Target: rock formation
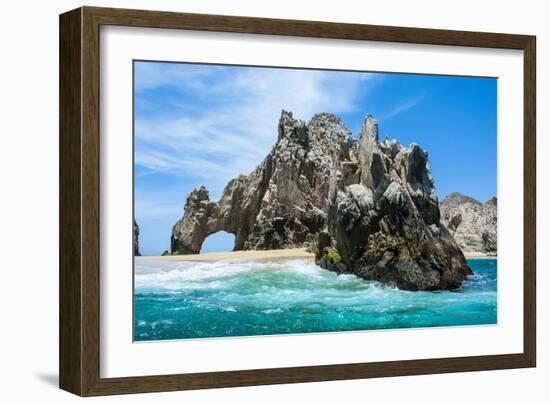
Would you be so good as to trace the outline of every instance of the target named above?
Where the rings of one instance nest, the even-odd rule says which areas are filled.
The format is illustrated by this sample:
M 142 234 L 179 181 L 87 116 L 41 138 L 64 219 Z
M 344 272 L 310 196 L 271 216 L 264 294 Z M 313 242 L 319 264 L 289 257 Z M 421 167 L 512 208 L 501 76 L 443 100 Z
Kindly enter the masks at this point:
M 483 204 L 477 200 L 459 193 L 452 193 L 443 200 L 440 206 L 443 222 L 453 235 L 458 244 L 464 252 L 478 252 L 492 254 L 497 254 L 497 199 L 494 197 Z
M 334 270 L 351 272 L 365 279 L 396 284 L 400 289 L 415 290 L 456 289 L 471 272 L 460 249 L 447 229 L 441 224 L 439 206 L 432 175 L 428 162 L 428 153 L 415 144 L 405 148 L 394 140 L 379 141 L 378 122 L 371 116 L 366 117 L 355 151 L 356 161 L 351 169 L 342 164 L 341 169 L 333 171 L 328 201 L 327 231 L 320 236 L 316 251 L 318 265 Z
M 277 142 L 271 151 L 252 173 L 235 178 L 227 184 L 219 201 L 210 201 L 208 190 L 204 186 L 193 190 L 187 198 L 184 216 L 174 225 L 171 240 L 171 252 L 177 254 L 198 254 L 205 237 L 221 230 L 235 234 L 235 250 L 260 249 L 276 249 L 309 246 L 326 223 L 327 199 L 331 172 L 342 163 L 350 158 L 350 152 L 353 145 L 351 134 L 337 117 L 327 114 L 317 114 L 307 125 L 302 121 L 293 118 L 292 113 L 283 111 L 279 122 Z
M 139 227 L 137 223 L 134 218 L 133 225 L 133 244 L 134 256 L 140 256 L 139 247 Z
M 342 272 L 351 272 L 365 279 L 397 284 L 399 288 L 413 290 L 433 290 L 459 287 L 470 270 L 460 249 L 449 232 L 440 222 L 439 206 L 426 152 L 417 145 L 403 147 L 394 140 L 379 141 L 377 121 L 368 114 L 357 142 L 353 139 L 351 133 L 336 116 L 329 114 L 316 114 L 307 125 L 303 121 L 294 119 L 290 112 L 283 111 L 279 122 L 277 142 L 262 163 L 249 176 L 242 175 L 228 182 L 219 201 L 211 201 L 206 187 L 200 187 L 192 191 L 187 198 L 184 215 L 173 227 L 171 242 L 172 253 L 183 254 L 199 253 L 202 243 L 207 236 L 221 230 L 236 234 L 235 249 L 272 249 L 309 246 L 316 254 L 316 261 L 321 267 Z

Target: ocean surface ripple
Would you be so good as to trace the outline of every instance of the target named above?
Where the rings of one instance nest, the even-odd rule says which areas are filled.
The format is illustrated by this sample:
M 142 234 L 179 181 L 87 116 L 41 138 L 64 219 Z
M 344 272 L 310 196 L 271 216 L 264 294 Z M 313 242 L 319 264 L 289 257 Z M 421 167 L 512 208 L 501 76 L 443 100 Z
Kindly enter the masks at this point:
M 310 261 L 301 259 L 273 262 L 224 262 L 206 263 L 137 259 L 135 263 L 134 320 L 134 340 L 139 341 L 320 332 L 492 324 L 497 323 L 497 259 L 469 259 L 468 263 L 474 272 L 460 289 L 451 291 L 421 292 L 404 291 L 376 282 L 365 281 L 353 275 L 339 275 L 320 268 Z

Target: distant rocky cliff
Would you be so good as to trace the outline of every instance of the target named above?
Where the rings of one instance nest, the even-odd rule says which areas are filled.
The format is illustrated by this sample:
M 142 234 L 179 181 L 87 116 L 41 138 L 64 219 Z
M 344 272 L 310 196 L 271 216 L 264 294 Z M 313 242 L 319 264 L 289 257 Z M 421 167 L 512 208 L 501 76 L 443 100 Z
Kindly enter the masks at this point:
M 484 203 L 459 193 L 452 193 L 444 199 L 440 206 L 443 222 L 451 232 L 457 242 L 464 252 L 479 252 L 493 254 L 497 254 L 497 200 L 495 197 Z
M 184 215 L 173 227 L 171 242 L 172 253 L 181 254 L 199 253 L 202 243 L 207 236 L 221 230 L 236 234 L 235 249 L 275 249 L 307 246 L 316 253 L 316 262 L 326 269 L 353 273 L 362 278 L 396 284 L 401 289 L 426 290 L 457 288 L 471 271 L 459 247 L 445 226 L 441 225 L 439 206 L 426 152 L 417 145 L 405 147 L 392 140 L 379 141 L 377 121 L 367 115 L 358 141 L 353 139 L 351 133 L 335 115 L 317 113 L 308 124 L 293 118 L 292 113 L 283 111 L 279 122 L 277 142 L 263 161 L 252 173 L 235 178 L 227 184 L 219 201 L 211 201 L 206 187 L 200 187 L 192 191 L 187 198 Z

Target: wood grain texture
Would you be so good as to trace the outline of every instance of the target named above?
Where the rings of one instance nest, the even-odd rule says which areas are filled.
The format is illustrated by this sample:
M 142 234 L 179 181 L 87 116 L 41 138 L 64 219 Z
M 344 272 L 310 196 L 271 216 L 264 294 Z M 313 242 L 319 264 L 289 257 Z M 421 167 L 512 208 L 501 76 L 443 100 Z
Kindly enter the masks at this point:
M 536 101 L 535 91 L 536 73 L 535 40 L 534 36 L 317 22 L 132 10 L 84 7 L 64 14 L 60 19 L 60 387 L 73 393 L 84 396 L 288 383 L 381 377 L 531 367 L 536 364 L 535 275 L 536 220 L 535 123 Z M 99 35 L 101 25 L 111 25 L 311 37 L 493 48 L 520 49 L 524 51 L 524 285 L 524 353 L 518 354 L 318 366 L 120 378 L 100 378 L 100 307 L 99 303 L 100 281 L 100 143 L 99 126 L 100 94 Z
M 536 41 L 535 37 L 530 37 L 524 49 L 524 352 L 525 358 L 532 366 L 536 366 Z
M 100 132 L 99 124 L 100 102 L 99 90 L 100 86 L 99 49 L 99 24 L 94 21 L 87 9 L 83 7 L 82 12 L 82 104 L 82 205 L 82 280 L 83 284 L 82 293 L 82 330 L 83 356 L 82 387 L 84 394 L 88 394 L 94 387 L 99 377 L 100 369 L 100 252 Z
M 181 29 L 223 32 L 244 33 L 306 37 L 412 43 L 495 48 L 523 49 L 529 36 L 508 34 L 431 29 L 355 24 L 347 24 L 327 22 L 228 16 L 170 12 L 86 7 L 89 12 L 103 24 L 143 27 Z
M 60 266 L 59 281 L 59 331 L 60 335 L 59 346 L 59 380 L 61 388 L 76 394 L 82 394 L 81 384 L 82 370 L 82 320 L 81 291 L 82 269 L 80 264 L 81 258 L 81 165 L 81 74 L 81 10 L 78 9 L 60 16 L 59 60 L 60 64 L 59 89 L 60 96 L 59 125 L 60 130 L 59 149 L 59 178 L 60 184 L 59 225 L 60 229 L 59 240 L 59 262 Z

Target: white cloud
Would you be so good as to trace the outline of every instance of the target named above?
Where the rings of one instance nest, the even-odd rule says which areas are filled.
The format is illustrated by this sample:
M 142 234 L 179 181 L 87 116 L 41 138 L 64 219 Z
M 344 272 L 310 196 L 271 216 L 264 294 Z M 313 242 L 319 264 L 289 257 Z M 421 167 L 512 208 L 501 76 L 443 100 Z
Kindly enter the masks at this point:
M 381 116 L 379 120 L 382 121 L 396 116 L 407 110 L 411 109 L 420 103 L 424 98 L 426 94 L 424 92 L 418 96 L 407 100 L 399 104 L 393 109 L 387 113 Z
M 194 106 L 199 112 L 190 112 L 188 108 L 181 108 L 181 112 L 160 117 L 149 114 L 147 118 L 138 117 L 136 124 L 136 163 L 150 172 L 160 172 L 187 176 L 191 175 L 203 178 L 206 186 L 219 188 L 220 184 L 239 174 L 247 174 L 263 159 L 276 141 L 278 120 L 282 109 L 292 111 L 295 117 L 308 121 L 316 112 L 330 112 L 338 114 L 356 111 L 357 99 L 374 79 L 374 75 L 366 73 L 348 73 L 302 70 L 252 68 L 234 69 L 212 66 L 183 65 L 179 64 L 165 66 L 161 64 L 145 63 L 139 67 L 136 83 L 137 100 L 147 102 L 147 91 L 160 88 L 170 88 L 180 93 L 193 95 L 193 99 L 206 100 Z
M 182 87 L 199 90 L 203 83 L 203 79 L 215 74 L 217 68 L 214 66 L 202 66 L 187 64 L 159 62 L 160 63 L 146 62 L 138 62 L 134 65 L 136 74 L 135 87 L 136 92 L 167 86 L 174 87 L 172 86 Z
M 173 203 L 172 200 L 168 201 L 168 202 L 163 199 L 158 197 L 153 200 L 148 199 L 146 195 L 141 195 L 135 199 L 135 208 L 138 213 L 137 215 L 138 221 L 143 220 L 152 220 L 167 219 L 172 220 L 176 217 L 181 216 L 183 210 L 183 206 L 180 196 L 177 200 L 178 203 Z

